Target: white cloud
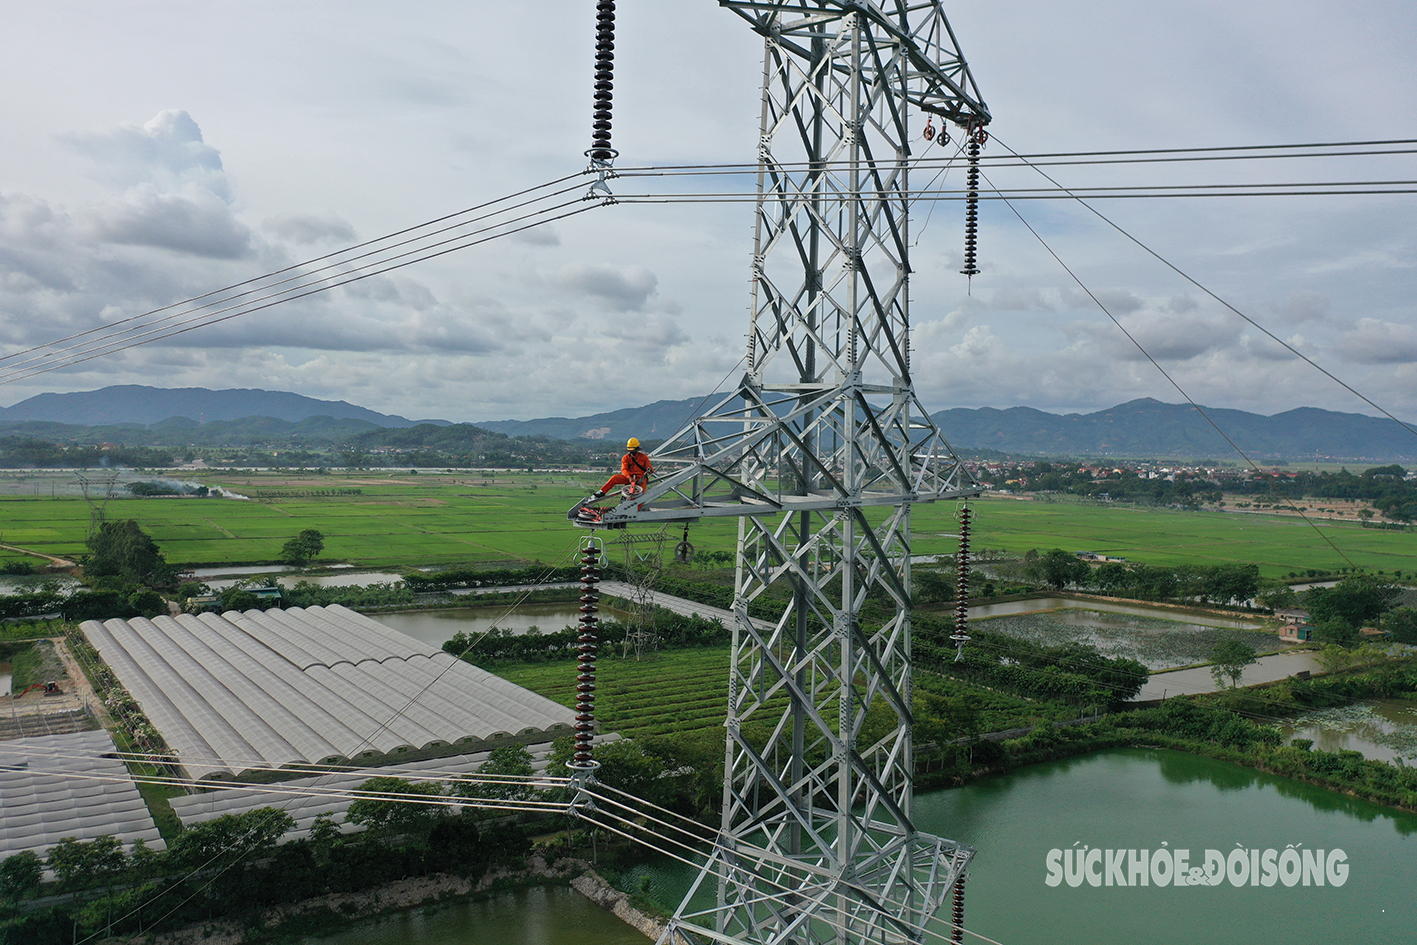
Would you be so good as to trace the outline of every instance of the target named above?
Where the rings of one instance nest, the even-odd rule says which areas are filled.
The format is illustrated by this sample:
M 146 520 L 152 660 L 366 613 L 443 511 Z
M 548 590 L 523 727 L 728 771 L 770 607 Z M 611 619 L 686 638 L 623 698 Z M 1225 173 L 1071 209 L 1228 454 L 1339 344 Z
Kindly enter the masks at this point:
M 1364 364 L 1401 364 L 1417 362 L 1417 329 L 1410 325 L 1401 325 L 1370 318 L 1360 318 L 1353 328 L 1341 334 L 1334 345 L 1335 349 L 1352 361 Z
M 218 151 L 204 141 L 200 128 L 187 112 L 182 110 L 167 110 L 159 113 L 141 126 L 126 124 L 108 132 L 60 135 L 60 139 L 93 162 L 95 172 L 99 177 L 126 185 L 149 183 L 167 189 L 194 186 L 204 189 L 223 199 L 230 198 L 230 189 Z
M 235 259 L 249 252 L 250 232 L 231 215 L 229 206 L 208 190 L 193 187 L 181 193 L 163 193 L 151 184 L 138 184 L 114 199 L 86 209 L 83 224 L 94 241 L 161 248 L 204 257 Z
M 621 267 L 583 263 L 573 263 L 564 267 L 553 276 L 553 283 L 571 294 L 589 296 L 609 310 L 625 312 L 643 310 L 656 291 L 658 280 L 653 273 L 641 266 Z
M 1313 291 L 1300 291 L 1292 294 L 1275 309 L 1277 315 L 1290 324 L 1321 321 L 1328 319 L 1331 309 L 1331 299 Z
M 559 233 L 554 226 L 548 224 L 519 231 L 511 236 L 512 240 L 530 245 L 551 247 L 562 245 Z
M 358 239 L 352 224 L 332 212 L 327 211 L 322 213 L 296 214 L 281 214 L 264 220 L 263 228 L 278 238 L 294 244 L 305 245 L 321 243 L 329 243 L 343 245 L 355 243 Z
M 527 5 L 364 5 L 356 18 L 319 0 L 280 13 L 156 0 L 139 10 L 82 0 L 74 5 L 18 5 L 0 41 L 0 80 L 27 93 L 0 101 L 0 344 L 7 350 L 115 321 L 580 170 L 588 142 L 593 11 L 569 0 Z M 704 392 L 734 369 L 748 325 L 751 205 L 625 202 L 411 268 L 31 381 L 23 394 L 121 382 L 282 387 L 411 416 L 483 419 L 570 414 Z M 1326 115 L 1325 137 L 1365 139 L 1395 115 L 1417 113 L 1417 9 L 1357 0 L 1336 20 L 1317 0 L 1240 5 L 1191 0 L 1166 16 L 1145 5 L 1103 0 L 1086 12 L 1044 4 L 1021 20 L 1009 5 L 954 5 L 948 14 L 996 118 L 988 154 L 1248 144 L 1311 140 L 1314 114 Z M 1395 411 L 1417 404 L 1412 354 L 1417 246 L 1407 197 L 1106 200 L 1098 208 L 1173 264 Z M 981 276 L 962 279 L 958 207 L 942 202 L 911 220 L 913 341 L 916 381 L 927 404 L 1099 408 L 1140 396 L 1179 398 L 1001 203 L 981 208 Z M 1043 239 L 1202 403 L 1277 411 L 1303 403 L 1354 410 L 1348 397 L 1079 206 L 1040 199 L 1015 205 Z M 762 40 L 717 5 L 625 2 L 617 44 L 615 132 L 621 167 L 752 161 L 758 141 Z M 1048 167 L 1067 186 L 1412 177 L 1410 156 L 1384 158 Z M 617 194 L 753 189 L 752 175 L 709 179 L 620 177 Z M 1047 186 L 1029 170 L 989 169 L 997 186 Z M 585 183 L 571 180 L 565 199 L 578 210 Z M 1323 48 L 1334 69 L 1313 70 L 1311 49 Z M 1205 114 L 1202 131 L 1174 116 Z M 683 56 L 684 35 L 705 55 Z

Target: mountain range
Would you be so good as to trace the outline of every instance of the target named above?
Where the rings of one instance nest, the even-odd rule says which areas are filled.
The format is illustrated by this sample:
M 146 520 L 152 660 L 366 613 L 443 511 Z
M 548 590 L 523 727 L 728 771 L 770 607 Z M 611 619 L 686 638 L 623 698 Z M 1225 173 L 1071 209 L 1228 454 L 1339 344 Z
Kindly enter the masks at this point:
M 1092 413 L 1055 414 L 1032 408 L 952 408 L 932 415 L 952 444 L 965 452 L 986 450 L 1018 455 L 1238 460 L 1236 446 L 1257 462 L 1310 459 L 1381 463 L 1417 461 L 1417 436 L 1391 420 L 1302 406 L 1270 417 L 1238 410 L 1171 404 L 1144 398 Z M 292 393 L 254 390 L 163 389 L 130 385 L 79 393 L 42 394 L 0 410 L 0 432 L 60 439 L 74 436 L 77 428 L 101 426 L 110 438 L 115 426 L 141 440 L 140 431 L 161 435 L 165 442 L 191 435 L 191 441 L 208 443 L 223 430 L 242 431 L 243 438 L 306 439 L 344 442 L 366 430 L 451 425 L 447 420 L 415 421 L 338 401 L 319 400 Z M 669 436 L 713 401 L 694 397 L 584 416 L 477 422 L 475 426 L 494 433 L 616 443 L 634 435 L 649 442 Z
M 292 422 L 318 416 L 365 421 L 379 427 L 408 427 L 423 422 L 444 424 L 448 421 L 413 421 L 399 416 L 383 414 L 342 401 L 319 400 L 288 392 L 247 389 L 210 390 L 203 388 L 165 389 L 139 385 L 122 385 L 84 392 L 39 394 L 0 411 L 0 422 L 47 421 L 73 425 L 106 426 L 129 423 L 152 425 L 175 418 L 185 418 L 194 422 L 231 421 L 260 416 Z

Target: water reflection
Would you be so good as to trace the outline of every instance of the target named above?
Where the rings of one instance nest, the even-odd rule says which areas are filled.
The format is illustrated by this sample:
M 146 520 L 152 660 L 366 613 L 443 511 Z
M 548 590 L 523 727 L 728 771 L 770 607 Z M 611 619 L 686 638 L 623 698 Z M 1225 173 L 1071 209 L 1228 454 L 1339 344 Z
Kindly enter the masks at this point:
M 1417 815 L 1393 811 L 1304 784 L 1209 759 L 1168 751 L 1123 748 L 1034 766 L 955 789 L 930 792 L 916 797 L 915 818 L 920 830 L 960 840 L 978 848 L 967 887 L 965 927 L 1007 945 L 1191 945 L 1196 942 L 1412 941 L 1417 905 L 1409 894 L 1409 877 L 1417 873 L 1417 845 L 1405 839 L 1417 829 Z M 467 942 L 519 945 L 642 945 L 644 938 L 570 890 L 560 887 L 519 891 L 484 900 L 398 914 L 359 929 L 319 939 L 304 938 L 300 945 L 456 945 Z M 1118 850 L 1187 849 L 1194 865 L 1206 849 L 1343 849 L 1352 869 L 1341 887 L 1138 887 L 1045 886 L 1047 851 L 1076 845 Z M 621 881 L 673 911 L 694 877 L 694 869 L 664 858 L 628 872 Z M 946 942 L 949 929 L 938 920 L 931 930 Z
M 1223 687 L 1216 684 L 1209 667 L 1190 669 L 1152 674 L 1133 701 L 1160 700 L 1178 695 L 1214 692 Z M 1300 651 L 1261 657 L 1245 668 L 1239 686 L 1251 686 L 1259 683 L 1277 681 L 1302 672 L 1322 671 L 1322 667 L 1312 652 Z
M 234 577 L 276 574 L 296 570 L 294 567 L 286 565 L 259 565 L 257 566 L 231 566 L 196 568 L 191 572 L 197 580 L 211 582 L 206 579 L 213 577 Z
M 268 579 L 273 579 L 282 586 L 289 588 L 302 581 L 324 587 L 344 587 L 401 582 L 404 575 L 393 572 L 359 572 L 339 574 L 315 574 L 287 573 L 296 570 L 291 568 L 266 568 L 237 569 L 219 572 L 224 576 L 217 578 L 200 578 L 215 592 L 232 586 L 241 581 L 249 581 L 263 576 Z M 243 576 L 234 576 L 234 570 L 240 570 Z
M 1350 705 L 1308 713 L 1279 725 L 1286 741 L 1296 738 L 1310 739 L 1314 748 L 1329 751 L 1359 751 L 1365 758 L 1387 762 L 1417 758 L 1417 701 L 1392 698 L 1377 700 L 1368 700 Z
M 1194 756 L 1175 752 L 1159 752 L 1157 756 L 1157 770 L 1169 784 L 1186 785 L 1202 781 L 1207 782 L 1221 792 L 1235 791 L 1250 788 L 1258 783 L 1255 770 L 1237 765 L 1226 765 L 1218 767 L 1201 767 L 1192 763 Z
M 1405 838 L 1417 829 L 1417 818 L 1305 784 L 1208 759 L 1173 752 L 1129 749 L 1044 764 L 953 790 L 933 792 L 916 799 L 919 827 L 978 846 L 967 893 L 966 925 L 974 931 L 1010 945 L 1147 942 L 1155 945 L 1242 940 L 1267 943 L 1309 940 L 1350 941 L 1411 941 L 1416 910 L 1406 890 L 1406 877 L 1417 868 L 1417 847 Z M 1283 848 L 1290 844 L 1346 851 L 1353 870 L 1348 884 L 1340 888 L 1141 888 L 1045 887 L 1046 851 L 1076 844 L 1109 849 L 1189 848 L 1195 861 L 1204 849 Z
M 1417 870 L 1417 846 L 1405 838 L 1417 829 L 1417 818 L 1305 784 L 1221 762 L 1170 751 L 1123 749 L 1046 763 L 915 798 L 916 824 L 924 831 L 960 840 L 978 848 L 967 885 L 965 927 L 1007 945 L 1184 945 L 1197 942 L 1410 941 L 1417 910 L 1409 894 L 1407 877 Z M 1046 887 L 1046 860 L 1049 849 L 1068 849 L 1076 844 L 1107 849 L 1187 849 L 1197 865 L 1205 849 L 1268 848 L 1343 849 L 1352 868 L 1349 880 L 1342 888 L 1231 887 Z M 689 878 L 687 868 L 662 863 L 647 886 L 664 908 L 673 909 Z M 947 941 L 948 929 L 938 921 L 934 928 Z
M 1237 629 L 1254 629 L 1261 625 L 1258 621 L 1189 614 L 1166 608 L 1057 597 L 1039 597 L 1022 600 L 969 606 L 970 620 L 1030 613 L 1059 611 L 1070 609 L 1121 614 L 1144 617 L 1154 617 L 1196 625 Z
M 464 945 L 471 942 L 492 945 L 644 945 L 646 938 L 631 927 L 567 887 L 559 886 L 516 890 L 489 898 L 399 912 L 350 930 L 323 937 L 301 938 L 301 945 Z
M 40 591 L 44 584 L 53 582 L 58 584 L 62 593 L 78 586 L 80 582 L 66 574 L 49 574 L 47 575 L 13 576 L 0 577 L 0 595 L 10 595 L 34 593 Z
M 579 614 L 576 603 L 522 604 L 516 607 L 502 606 L 372 614 L 373 619 L 437 648 L 461 630 L 470 634 L 484 633 L 494 627 L 514 634 L 523 634 L 535 627 L 545 634 L 577 625 Z M 603 619 L 628 620 L 626 613 L 602 604 L 600 610 Z

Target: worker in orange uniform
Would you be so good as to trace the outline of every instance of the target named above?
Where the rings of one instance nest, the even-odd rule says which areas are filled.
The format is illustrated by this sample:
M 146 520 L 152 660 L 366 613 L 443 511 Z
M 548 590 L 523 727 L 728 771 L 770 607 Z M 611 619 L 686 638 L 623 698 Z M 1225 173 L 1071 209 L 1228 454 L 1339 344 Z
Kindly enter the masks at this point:
M 635 485 L 642 491 L 647 485 L 648 477 L 653 471 L 653 466 L 648 456 L 640 450 L 640 443 L 637 438 L 631 437 L 626 444 L 627 451 L 621 460 L 621 472 L 610 477 L 602 488 L 593 495 L 593 499 L 601 498 L 616 486 Z

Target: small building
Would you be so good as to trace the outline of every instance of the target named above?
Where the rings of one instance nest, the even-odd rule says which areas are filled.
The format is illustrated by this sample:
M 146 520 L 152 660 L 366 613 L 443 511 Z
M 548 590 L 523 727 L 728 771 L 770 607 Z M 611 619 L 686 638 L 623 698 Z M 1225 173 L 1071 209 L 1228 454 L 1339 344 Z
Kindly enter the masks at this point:
M 276 585 L 259 587 L 251 587 L 244 589 L 256 598 L 262 610 L 283 606 L 283 596 L 281 587 Z
M 1280 640 L 1288 642 L 1306 642 L 1312 639 L 1313 627 L 1305 621 L 1291 621 L 1282 626 L 1279 634 Z
M 221 613 L 227 609 L 223 602 L 223 597 L 217 594 L 195 596 L 188 598 L 184 606 L 184 612 L 192 614 Z M 282 589 L 277 585 L 272 586 L 250 587 L 242 588 L 251 595 L 257 600 L 257 609 L 264 610 L 284 607 Z
M 188 598 L 184 606 L 185 612 L 193 614 L 210 613 L 219 613 L 223 610 L 220 595 L 212 594 L 208 595 L 199 595 Z

